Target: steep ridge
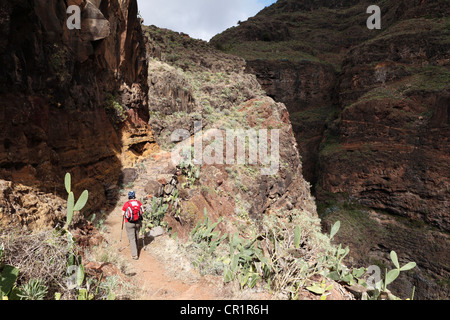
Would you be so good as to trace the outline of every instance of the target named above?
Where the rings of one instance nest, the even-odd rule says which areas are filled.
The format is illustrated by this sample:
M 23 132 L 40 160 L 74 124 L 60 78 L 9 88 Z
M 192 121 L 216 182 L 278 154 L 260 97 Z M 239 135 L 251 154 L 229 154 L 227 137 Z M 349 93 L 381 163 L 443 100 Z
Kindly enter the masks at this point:
M 65 216 L 62 199 L 67 196 L 63 188 L 64 173 L 71 172 L 75 184 L 74 189 L 77 196 L 85 188 L 91 192 L 88 205 L 93 210 L 104 208 L 108 204 L 114 204 L 121 184 L 122 167 L 133 164 L 139 157 L 158 149 L 148 122 L 147 91 L 147 67 L 140 22 L 137 16 L 137 4 L 135 0 L 85 1 L 42 1 L 24 0 L 12 1 L 0 1 L 1 25 L 0 58 L 2 67 L 0 73 L 0 119 L 1 125 L 0 148 L 0 190 L 1 224 L 18 223 L 25 228 L 43 228 L 55 225 Z M 69 5 L 80 5 L 83 24 L 81 30 L 69 30 L 65 22 L 69 16 L 65 11 Z
M 178 130 L 184 130 L 188 136 L 194 136 L 201 129 L 203 145 L 201 151 L 193 155 L 200 161 L 202 156 L 207 157 L 208 144 L 222 136 L 224 140 L 229 131 L 241 130 L 245 135 L 250 131 L 268 130 L 267 137 L 274 139 L 270 130 L 275 129 L 279 130 L 279 166 L 274 161 L 275 171 L 267 175 L 261 174 L 261 163 L 250 164 L 247 158 L 241 165 L 237 160 L 237 145 L 230 146 L 224 141 L 223 149 L 219 147 L 211 152 L 220 158 L 219 153 L 223 153 L 223 161 L 203 162 L 199 179 L 202 188 L 184 196 L 191 206 L 191 214 L 197 216 L 193 220 L 187 219 L 192 228 L 203 215 L 203 210 L 205 206 L 213 220 L 225 215 L 230 223 L 239 216 L 240 223 L 251 224 L 252 219 L 259 220 L 271 211 L 301 209 L 309 215 L 316 215 L 316 207 L 310 192 L 310 186 L 302 176 L 302 165 L 285 106 L 265 95 L 254 76 L 245 73 L 245 62 L 240 58 L 222 53 L 204 42 L 192 39 L 186 35 L 151 26 L 144 29 L 149 41 L 149 96 L 150 122 L 158 142 L 162 149 L 172 151 L 174 144 L 182 140 L 173 140 L 172 134 Z M 231 164 L 225 163 L 226 157 L 230 150 L 234 157 Z M 196 120 L 200 125 L 195 126 Z M 258 161 L 262 160 L 261 153 Z
M 396 284 L 396 292 L 409 292 L 415 284 L 418 299 L 448 298 L 449 257 L 447 253 L 449 246 L 448 228 L 450 168 L 448 162 L 449 150 L 449 67 L 448 20 L 449 4 L 445 1 L 378 1 L 382 14 L 382 30 L 370 30 L 366 27 L 368 1 L 304 1 L 280 0 L 257 15 L 213 38 L 211 42 L 221 50 L 244 57 L 266 92 L 277 100 L 285 103 L 288 109 L 304 164 L 304 174 L 314 186 L 320 212 L 325 228 L 337 219 L 346 220 L 347 231 L 337 237 L 342 242 L 351 244 L 353 259 L 364 265 L 373 264 L 384 265 L 387 251 L 394 249 L 418 263 L 420 268 L 414 275 Z

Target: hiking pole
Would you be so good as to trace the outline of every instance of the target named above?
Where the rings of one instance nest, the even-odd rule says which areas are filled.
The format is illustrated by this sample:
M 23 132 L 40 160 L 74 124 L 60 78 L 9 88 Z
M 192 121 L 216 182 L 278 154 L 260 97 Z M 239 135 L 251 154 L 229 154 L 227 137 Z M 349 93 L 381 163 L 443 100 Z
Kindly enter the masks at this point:
M 141 227 L 137 235 L 137 240 L 139 240 L 139 236 L 142 235 L 142 250 L 146 250 L 144 249 L 145 245 L 145 229 L 144 232 L 141 224 Z
M 120 240 L 119 247 L 119 252 L 123 251 L 122 250 L 121 244 L 122 240 L 123 230 L 124 226 L 124 222 L 125 216 L 123 215 L 122 223 L 122 227 Z

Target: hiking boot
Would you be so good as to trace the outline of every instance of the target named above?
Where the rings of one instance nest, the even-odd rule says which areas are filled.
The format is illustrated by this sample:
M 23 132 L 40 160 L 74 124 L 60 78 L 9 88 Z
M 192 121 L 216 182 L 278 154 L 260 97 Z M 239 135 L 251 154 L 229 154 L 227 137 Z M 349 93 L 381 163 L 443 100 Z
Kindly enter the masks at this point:
M 132 259 L 134 260 L 138 260 L 138 256 L 133 256 Z

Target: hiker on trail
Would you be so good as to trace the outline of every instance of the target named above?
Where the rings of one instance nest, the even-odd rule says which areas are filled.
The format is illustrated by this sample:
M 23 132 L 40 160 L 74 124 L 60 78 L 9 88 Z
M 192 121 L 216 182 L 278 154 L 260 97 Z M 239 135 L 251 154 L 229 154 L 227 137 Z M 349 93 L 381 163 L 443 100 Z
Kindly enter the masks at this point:
M 129 201 L 124 204 L 123 209 L 123 221 L 126 221 L 125 228 L 129 239 L 131 250 L 131 255 L 134 260 L 138 260 L 138 243 L 139 233 L 142 226 L 143 213 L 142 204 L 140 201 L 136 200 L 136 195 L 134 191 L 130 191 L 128 195 Z

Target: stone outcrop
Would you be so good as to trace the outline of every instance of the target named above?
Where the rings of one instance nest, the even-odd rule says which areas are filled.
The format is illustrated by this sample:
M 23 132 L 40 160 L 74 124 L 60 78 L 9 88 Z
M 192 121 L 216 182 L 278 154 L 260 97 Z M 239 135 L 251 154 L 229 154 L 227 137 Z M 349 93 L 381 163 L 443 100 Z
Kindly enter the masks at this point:
M 110 24 L 108 20 L 104 17 L 103 13 L 99 9 L 101 1 L 91 1 L 87 0 L 86 4 L 83 10 L 82 19 L 82 23 L 81 28 L 83 36 L 83 40 L 88 41 L 96 41 L 107 38 L 111 34 Z
M 234 161 L 230 164 L 220 163 L 208 163 L 203 159 L 198 180 L 192 188 L 183 187 L 186 183 L 186 179 L 182 174 L 178 178 L 177 188 L 179 193 L 181 211 L 176 219 L 171 215 L 167 215 L 167 221 L 173 232 L 177 232 L 178 237 L 187 238 L 192 227 L 204 218 L 204 208 L 212 221 L 217 221 L 221 216 L 225 222 L 221 226 L 223 232 L 248 234 L 262 220 L 263 216 L 283 212 L 287 215 L 295 209 L 306 215 L 317 216 L 315 203 L 310 191 L 310 184 L 304 179 L 301 160 L 289 118 L 289 112 L 284 104 L 276 102 L 262 91 L 256 77 L 245 72 L 246 64 L 243 59 L 217 51 L 211 46 L 199 40 L 195 40 L 176 32 L 151 26 L 144 29 L 149 41 L 149 107 L 152 111 L 150 121 L 155 131 L 155 136 L 162 148 L 173 152 L 173 146 L 185 140 L 186 144 L 181 143 L 177 148 L 193 148 L 202 140 L 202 153 L 207 154 L 206 149 L 215 144 L 218 153 L 232 152 Z M 268 175 L 261 174 L 262 163 L 249 164 L 249 159 L 245 159 L 245 164 L 237 164 L 237 147 L 231 146 L 226 142 L 227 130 L 254 130 L 258 133 L 260 129 L 268 130 L 268 140 L 273 139 L 271 130 L 279 130 L 279 155 L 279 161 L 273 173 Z M 153 198 L 168 192 L 163 182 L 171 179 L 149 180 L 144 189 Z M 177 130 L 184 130 L 186 136 L 178 138 L 171 135 Z M 215 140 L 219 135 L 224 139 L 221 144 L 219 139 L 210 145 L 210 139 Z M 183 97 L 190 97 L 187 104 L 183 103 Z M 199 161 L 197 152 L 195 160 Z M 246 225 L 247 231 L 241 228 Z M 181 47 L 183 53 L 178 52 Z M 195 126 L 196 121 L 201 123 Z
M 0 62 L 2 66 L 0 73 L 0 178 L 6 186 L 0 199 L 2 214 L 1 224 L 20 221 L 21 225 L 29 228 L 52 226 L 63 216 L 64 210 L 61 206 L 53 206 L 43 214 L 45 197 L 40 194 L 53 194 L 56 202 L 59 197 L 67 198 L 63 184 L 65 172 L 70 172 L 76 196 L 84 189 L 89 189 L 90 193 L 88 206 L 93 210 L 115 203 L 118 190 L 121 184 L 122 167 L 131 166 L 141 157 L 158 149 L 148 122 L 146 53 L 135 0 L 71 1 L 66 2 L 54 0 L 44 1 L 21 0 L 12 2 L 0 0 Z M 65 12 L 68 5 L 78 5 L 81 9 L 81 30 L 68 30 L 66 20 L 70 15 Z M 24 207 L 21 198 L 24 193 L 37 200 Z

